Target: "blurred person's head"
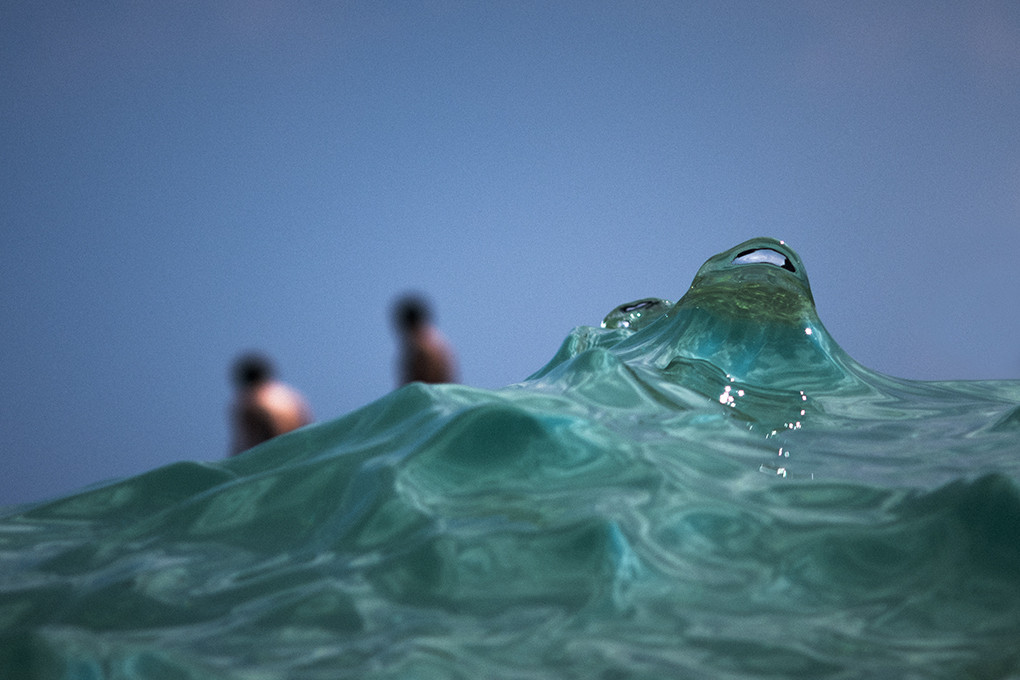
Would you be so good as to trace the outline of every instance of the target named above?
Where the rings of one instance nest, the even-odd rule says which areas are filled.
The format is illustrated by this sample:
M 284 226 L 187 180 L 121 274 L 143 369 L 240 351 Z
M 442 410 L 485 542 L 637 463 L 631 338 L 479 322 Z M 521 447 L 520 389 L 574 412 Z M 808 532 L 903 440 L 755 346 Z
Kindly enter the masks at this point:
M 421 327 L 431 321 L 431 313 L 428 303 L 421 296 L 412 294 L 404 296 L 398 300 L 394 308 L 394 323 L 400 331 L 406 333 Z
M 235 361 L 233 369 L 233 378 L 235 385 L 239 388 L 249 388 L 266 382 L 272 379 L 274 375 L 274 368 L 270 359 L 264 355 L 254 352 L 250 352 L 241 356 Z

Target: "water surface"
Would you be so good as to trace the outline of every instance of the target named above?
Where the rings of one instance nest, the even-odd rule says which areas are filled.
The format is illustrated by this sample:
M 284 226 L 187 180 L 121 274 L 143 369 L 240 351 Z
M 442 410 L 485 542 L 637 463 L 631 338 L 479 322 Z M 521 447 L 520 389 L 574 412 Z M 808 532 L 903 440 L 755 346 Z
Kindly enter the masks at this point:
M 9 510 L 0 520 L 0 677 L 101 679 L 210 678 L 265 679 L 406 678 L 1020 678 L 1020 381 L 914 383 L 871 372 L 844 353 L 818 319 L 803 263 L 787 245 L 756 238 L 708 260 L 679 302 L 650 298 L 620 305 L 598 326 L 575 328 L 549 363 L 523 382 L 498 390 L 412 384 L 338 420 L 302 429 L 220 463 L 183 462 L 36 506 Z

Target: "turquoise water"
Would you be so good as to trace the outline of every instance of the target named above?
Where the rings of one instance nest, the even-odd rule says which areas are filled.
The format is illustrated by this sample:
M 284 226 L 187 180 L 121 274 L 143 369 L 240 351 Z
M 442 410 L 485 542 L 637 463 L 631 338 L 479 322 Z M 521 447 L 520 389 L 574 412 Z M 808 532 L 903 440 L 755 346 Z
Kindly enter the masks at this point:
M 360 678 L 1020 678 L 1020 381 L 914 383 L 874 373 L 847 357 L 818 320 L 802 261 L 785 244 L 758 238 L 708 260 L 678 303 L 652 298 L 619 306 L 599 326 L 574 329 L 549 364 L 521 383 L 493 391 L 453 385 L 411 385 L 342 418 L 292 433 L 222 463 L 181 463 L 29 508 L 9 509 L 0 520 L 0 678 L 160 678 L 313 679 Z

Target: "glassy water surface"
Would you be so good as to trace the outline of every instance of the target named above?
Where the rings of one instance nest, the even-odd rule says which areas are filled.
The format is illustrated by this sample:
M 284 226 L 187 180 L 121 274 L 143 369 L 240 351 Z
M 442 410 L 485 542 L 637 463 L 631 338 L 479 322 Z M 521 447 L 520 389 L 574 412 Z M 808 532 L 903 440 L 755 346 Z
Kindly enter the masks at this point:
M 340 419 L 299 430 L 222 463 L 181 463 L 32 507 L 8 508 L 0 520 L 0 677 L 23 678 L 927 678 L 1020 678 L 1020 381 L 913 383 L 872 372 L 845 354 L 818 319 L 801 258 L 781 241 L 756 238 L 707 260 L 680 301 L 649 298 L 618 306 L 598 326 L 575 328 L 549 363 L 523 382 L 498 390 L 413 384 Z

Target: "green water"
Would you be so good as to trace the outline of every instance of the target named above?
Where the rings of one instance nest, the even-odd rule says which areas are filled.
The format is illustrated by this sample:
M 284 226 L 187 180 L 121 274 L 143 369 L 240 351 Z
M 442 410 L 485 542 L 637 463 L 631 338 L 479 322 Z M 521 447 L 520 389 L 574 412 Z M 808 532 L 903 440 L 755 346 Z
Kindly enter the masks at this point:
M 758 238 L 708 260 L 678 303 L 651 298 L 612 309 L 601 326 L 573 330 L 550 362 L 525 381 L 499 390 L 413 384 L 338 420 L 303 429 L 219 464 L 181 463 L 26 509 L 11 509 L 0 520 L 0 678 L 281 678 L 1020 678 L 1020 381 L 918 383 L 890 378 L 861 367 L 841 350 L 818 320 L 803 263 L 784 243 Z

